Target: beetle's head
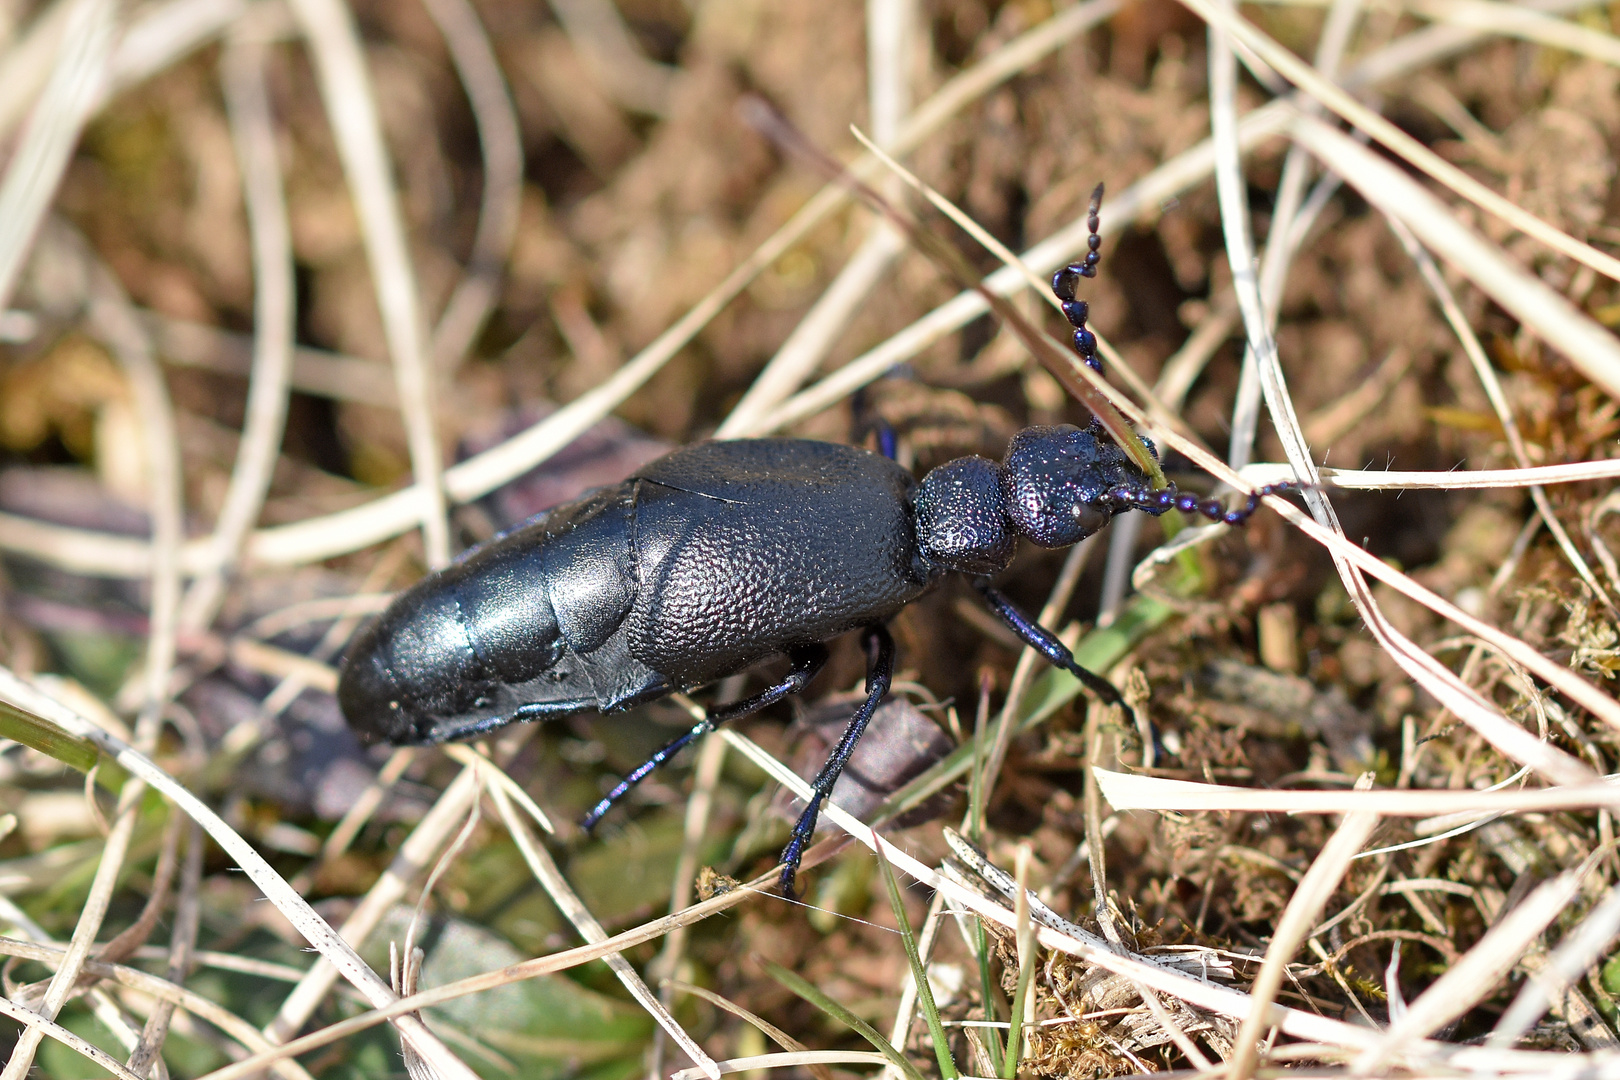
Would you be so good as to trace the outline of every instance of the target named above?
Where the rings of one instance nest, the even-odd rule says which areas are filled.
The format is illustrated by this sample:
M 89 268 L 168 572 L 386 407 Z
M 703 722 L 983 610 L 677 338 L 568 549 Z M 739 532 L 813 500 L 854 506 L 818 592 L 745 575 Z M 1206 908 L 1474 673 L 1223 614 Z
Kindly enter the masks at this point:
M 1085 430 L 1069 425 L 1030 427 L 1015 434 L 1001 466 L 1007 516 L 1014 530 L 1040 546 L 1054 548 L 1072 545 L 1102 529 L 1114 514 L 1105 495 L 1118 486 L 1137 488 L 1151 485 L 1147 477 L 1095 420 Z M 1156 452 L 1148 441 L 1149 452 Z

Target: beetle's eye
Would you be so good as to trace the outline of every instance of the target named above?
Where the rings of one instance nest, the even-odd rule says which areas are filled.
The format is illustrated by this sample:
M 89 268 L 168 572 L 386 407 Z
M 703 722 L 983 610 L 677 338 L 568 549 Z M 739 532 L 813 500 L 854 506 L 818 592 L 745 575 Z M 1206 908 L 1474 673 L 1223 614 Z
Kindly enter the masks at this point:
M 1073 508 L 1073 514 L 1079 527 L 1081 539 L 1091 535 L 1106 526 L 1109 522 L 1112 516 L 1108 511 L 1100 509 L 1086 502 L 1077 502 Z

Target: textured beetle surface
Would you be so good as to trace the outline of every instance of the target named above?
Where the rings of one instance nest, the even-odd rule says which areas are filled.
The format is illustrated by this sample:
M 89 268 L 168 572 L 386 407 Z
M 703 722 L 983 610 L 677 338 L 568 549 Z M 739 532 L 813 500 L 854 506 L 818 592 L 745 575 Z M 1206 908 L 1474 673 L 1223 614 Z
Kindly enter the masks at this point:
M 734 673 L 766 655 L 829 639 L 859 626 L 883 623 L 950 570 L 989 575 L 1007 566 L 1019 534 L 1045 546 L 1070 545 L 1109 521 L 1107 492 L 1145 480 L 1098 428 L 1030 428 L 1016 436 L 1004 465 L 977 457 L 948 462 L 918 482 L 894 462 L 859 448 L 804 440 L 776 439 L 705 443 L 675 451 L 617 487 L 598 490 L 480 547 L 401 595 L 349 648 L 338 693 L 350 725 L 367 739 L 425 744 L 476 734 L 508 722 L 594 709 L 609 712 Z
M 337 695 L 348 722 L 365 739 L 407 744 L 470 737 L 510 723 L 594 709 L 607 713 L 737 673 L 769 654 L 783 654 L 791 663 L 787 676 L 749 699 L 712 709 L 696 726 L 628 775 L 586 818 L 588 828 L 653 769 L 718 723 L 745 715 L 801 690 L 827 660 L 826 640 L 860 627 L 868 653 L 867 695 L 812 785 L 813 793 L 783 853 L 782 887 L 788 893 L 820 810 L 892 679 L 895 652 L 886 621 L 951 571 L 971 575 L 987 606 L 1023 640 L 1101 699 L 1130 711 L 1115 686 L 1079 665 L 1057 636 L 1019 612 L 987 579 L 1008 566 L 1020 537 L 1047 548 L 1074 545 L 1126 510 L 1195 512 L 1236 525 L 1253 513 L 1261 497 L 1291 485 L 1263 487 L 1239 510 L 1167 487 L 1159 490 L 1095 421 L 1088 427 L 1031 427 L 1015 435 L 1001 463 L 974 456 L 946 462 L 918 481 L 888 458 L 848 446 L 788 438 L 696 444 L 657 460 L 620 485 L 596 491 L 484 545 L 404 593 L 354 641 L 345 658 Z M 1097 271 L 1101 185 L 1091 195 L 1088 254 L 1054 274 L 1053 283 L 1082 361 L 1100 369 L 1086 303 L 1075 297 L 1077 283 Z

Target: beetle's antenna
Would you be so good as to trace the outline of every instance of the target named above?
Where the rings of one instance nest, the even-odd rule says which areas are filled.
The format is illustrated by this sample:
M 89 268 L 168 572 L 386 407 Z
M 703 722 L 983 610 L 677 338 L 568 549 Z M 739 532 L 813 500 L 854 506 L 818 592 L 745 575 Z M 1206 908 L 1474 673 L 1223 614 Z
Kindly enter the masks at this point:
M 1160 484 L 1164 480 L 1158 461 L 1146 450 L 1123 415 L 1101 390 L 1076 371 L 1071 358 L 1005 298 L 988 289 L 954 248 L 927 230 L 811 142 L 764 99 L 749 94 L 738 105 L 744 120 L 781 149 L 815 168 L 832 181 L 842 184 L 904 234 L 913 246 L 962 289 L 974 291 L 1074 398 L 1088 407 L 1140 470 Z M 1095 244 L 1101 245 L 1096 218 L 1101 195 L 1095 192 L 1090 225 Z
M 1101 374 L 1102 367 L 1097 355 L 1097 338 L 1086 326 L 1090 305 L 1084 300 L 1076 299 L 1076 288 L 1080 278 L 1095 278 L 1100 257 L 1100 208 L 1105 186 L 1099 182 L 1091 196 L 1088 212 L 1088 251 L 1084 258 L 1057 271 L 1052 278 L 1052 290 L 1060 302 L 1064 314 L 1074 329 L 1073 346 L 1087 366 Z

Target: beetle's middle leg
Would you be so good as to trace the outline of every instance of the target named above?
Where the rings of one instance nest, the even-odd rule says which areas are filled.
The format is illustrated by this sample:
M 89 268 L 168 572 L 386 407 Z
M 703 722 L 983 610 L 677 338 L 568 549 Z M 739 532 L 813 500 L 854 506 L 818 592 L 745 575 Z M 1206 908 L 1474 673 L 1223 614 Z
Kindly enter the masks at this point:
M 782 893 L 789 898 L 793 898 L 796 873 L 804 852 L 815 830 L 822 802 L 828 799 L 839 776 L 844 769 L 878 705 L 889 690 L 894 670 L 895 648 L 893 639 L 883 625 L 867 626 L 863 638 L 869 652 L 866 699 L 857 710 L 833 752 L 812 782 L 812 795 L 805 810 L 797 822 L 781 857 L 783 868 L 781 879 Z
M 780 682 L 746 699 L 707 710 L 704 719 L 659 751 L 629 774 L 590 811 L 580 824 L 587 832 L 594 827 L 615 803 L 653 771 L 693 741 L 713 731 L 719 724 L 751 714 L 803 690 L 827 662 L 829 655 L 827 647 L 819 642 L 807 645 L 791 647 L 786 651 L 792 667 Z
M 987 580 L 980 579 L 974 585 L 993 612 L 1025 643 L 1038 651 L 1052 663 L 1073 675 L 1095 696 L 1106 704 L 1121 707 L 1132 726 L 1137 723 L 1134 711 L 1124 700 L 1118 689 L 1106 679 L 1079 665 L 1071 652 L 1054 633 L 1023 614 L 1001 593 L 989 585 Z

